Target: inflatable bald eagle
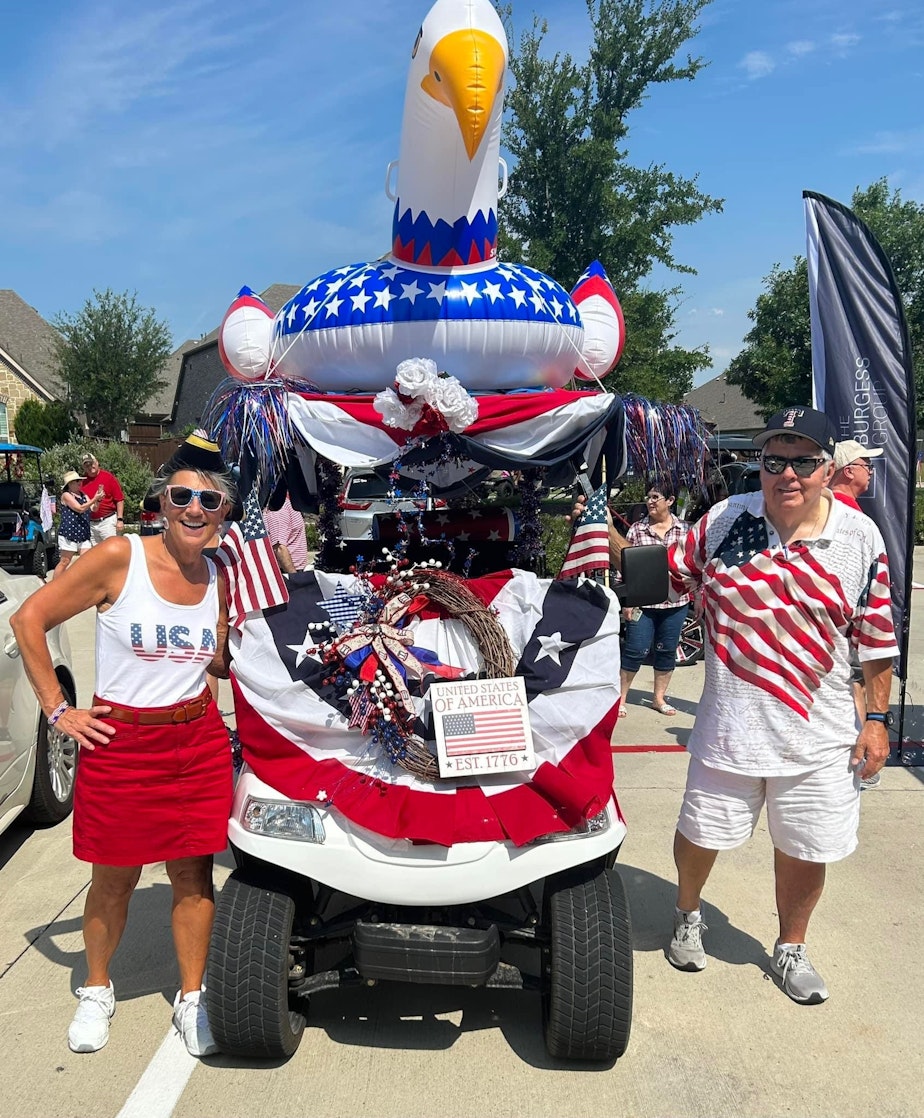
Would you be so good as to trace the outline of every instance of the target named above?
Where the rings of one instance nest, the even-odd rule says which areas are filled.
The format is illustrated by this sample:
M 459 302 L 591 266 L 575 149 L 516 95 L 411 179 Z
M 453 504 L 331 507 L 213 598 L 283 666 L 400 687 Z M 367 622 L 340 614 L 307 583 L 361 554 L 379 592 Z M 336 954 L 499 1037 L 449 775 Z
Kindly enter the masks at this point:
M 592 381 L 606 374 L 621 355 L 625 332 L 619 302 L 601 266 L 595 262 L 570 294 L 554 279 L 530 267 L 496 261 L 498 199 L 506 188 L 506 166 L 498 155 L 508 50 L 503 26 L 490 0 L 437 0 L 424 20 L 413 46 L 405 99 L 399 161 L 389 167 L 385 190 L 395 202 L 391 250 L 383 259 L 340 266 L 311 280 L 275 315 L 248 289 L 243 289 L 225 317 L 220 334 L 220 353 L 228 371 L 239 379 L 258 380 L 268 376 L 311 384 L 323 392 L 368 394 L 391 384 L 396 366 L 409 357 L 426 354 L 473 392 L 492 392 L 534 387 L 559 387 L 573 377 Z

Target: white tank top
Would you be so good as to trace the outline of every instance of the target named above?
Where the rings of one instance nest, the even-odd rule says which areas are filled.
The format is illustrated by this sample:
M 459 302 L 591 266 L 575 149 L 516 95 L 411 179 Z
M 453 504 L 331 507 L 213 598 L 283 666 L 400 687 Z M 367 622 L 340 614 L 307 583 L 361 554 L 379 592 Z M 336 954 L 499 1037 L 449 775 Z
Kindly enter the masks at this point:
M 148 571 L 142 539 L 130 534 L 131 556 L 125 583 L 114 604 L 106 611 L 97 614 L 96 635 L 96 693 L 102 699 L 129 706 L 146 707 L 169 706 L 198 696 L 205 687 L 205 669 L 215 655 L 218 612 L 218 583 L 214 564 L 208 558 L 209 582 L 201 602 L 193 605 L 181 605 L 165 600 L 155 590 Z

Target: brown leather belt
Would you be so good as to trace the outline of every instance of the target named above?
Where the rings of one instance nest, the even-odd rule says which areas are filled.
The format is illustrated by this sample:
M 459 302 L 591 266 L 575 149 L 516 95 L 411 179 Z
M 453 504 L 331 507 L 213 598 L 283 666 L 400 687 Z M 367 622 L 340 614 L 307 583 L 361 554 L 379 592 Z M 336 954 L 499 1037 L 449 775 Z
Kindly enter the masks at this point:
M 181 724 L 193 721 L 205 715 L 212 700 L 211 692 L 207 688 L 202 694 L 195 698 L 170 707 L 141 709 L 128 707 L 112 703 L 105 699 L 94 696 L 94 705 L 107 705 L 111 707 L 110 712 L 100 717 L 138 725 L 158 725 Z

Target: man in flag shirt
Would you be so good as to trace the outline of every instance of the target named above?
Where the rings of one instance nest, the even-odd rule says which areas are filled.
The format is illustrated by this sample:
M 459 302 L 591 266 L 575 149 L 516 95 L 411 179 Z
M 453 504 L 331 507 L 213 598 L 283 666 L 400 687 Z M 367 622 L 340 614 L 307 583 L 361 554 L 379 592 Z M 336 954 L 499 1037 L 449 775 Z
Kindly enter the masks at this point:
M 754 441 L 761 450 L 761 492 L 735 495 L 714 506 L 669 553 L 675 591 L 702 591 L 706 632 L 705 685 L 690 740 L 688 780 L 674 842 L 679 892 L 668 959 L 678 969 L 697 972 L 706 966 L 700 896 L 719 851 L 738 847 L 750 837 L 765 802 L 774 849 L 779 935 L 770 965 L 795 1002 L 814 1005 L 828 998 L 827 986 L 807 958 L 805 943 L 809 919 L 823 892 L 827 863 L 843 859 L 856 848 L 861 777 L 878 772 L 889 755 L 888 716 L 892 658 L 899 655 L 891 615 L 888 564 L 882 537 L 871 519 L 835 500 L 827 488 L 834 471 L 835 428 L 824 414 L 805 407 L 790 407 L 774 415 Z M 863 670 L 868 714 L 861 725 L 850 689 L 850 649 L 855 649 Z M 616 560 L 626 541 L 611 529 L 611 550 Z
M 779 934 L 770 965 L 793 1001 L 812 1005 L 828 998 L 827 986 L 807 958 L 805 944 L 808 922 L 824 888 L 826 864 L 847 856 L 856 848 L 861 771 L 868 776 L 882 768 L 889 751 L 887 724 L 892 658 L 898 654 L 891 614 L 888 564 L 882 537 L 872 520 L 833 499 L 827 487 L 834 470 L 835 429 L 824 413 L 794 406 L 774 415 L 753 442 L 762 449 L 761 492 L 734 496 L 712 508 L 671 552 L 672 579 L 676 590 L 702 589 L 707 636 L 705 686 L 688 747 L 692 759 L 673 848 L 678 872 L 678 899 L 669 959 L 678 969 L 700 971 L 705 965 L 700 895 L 719 851 L 739 846 L 751 835 L 764 802 L 774 848 Z M 860 725 L 849 684 L 851 647 L 862 664 L 869 713 Z

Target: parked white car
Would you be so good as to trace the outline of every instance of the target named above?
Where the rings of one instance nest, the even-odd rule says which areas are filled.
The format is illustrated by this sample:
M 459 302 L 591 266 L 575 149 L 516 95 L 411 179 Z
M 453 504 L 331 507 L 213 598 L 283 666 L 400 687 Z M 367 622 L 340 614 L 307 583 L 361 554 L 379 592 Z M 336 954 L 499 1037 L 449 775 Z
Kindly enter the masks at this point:
M 344 484 L 339 497 L 341 535 L 344 540 L 364 540 L 373 539 L 373 520 L 375 515 L 397 512 L 413 512 L 426 509 L 427 501 L 405 497 L 397 498 L 389 496 L 390 486 L 388 480 L 369 470 L 348 470 L 345 475 Z M 433 500 L 430 507 L 445 507 L 445 500 Z
M 21 813 L 33 823 L 46 825 L 60 823 L 72 812 L 78 748 L 75 740 L 48 725 L 26 675 L 17 642 L 8 620 L 23 601 L 42 584 L 32 575 L 13 576 L 0 568 L 0 769 L 0 832 L 4 831 Z M 48 642 L 54 667 L 64 694 L 72 704 L 77 700 L 67 633 L 62 626 L 48 632 Z

